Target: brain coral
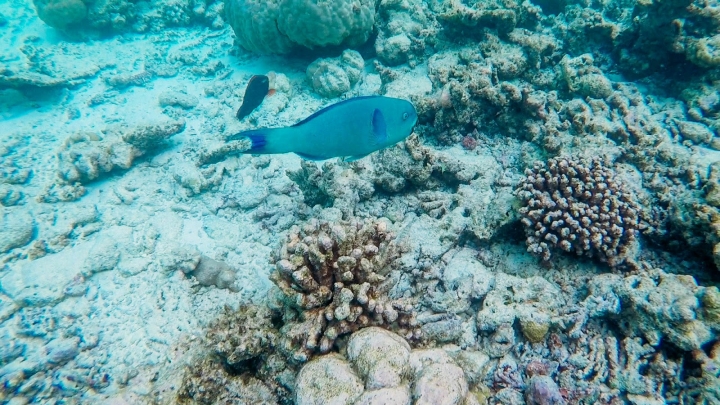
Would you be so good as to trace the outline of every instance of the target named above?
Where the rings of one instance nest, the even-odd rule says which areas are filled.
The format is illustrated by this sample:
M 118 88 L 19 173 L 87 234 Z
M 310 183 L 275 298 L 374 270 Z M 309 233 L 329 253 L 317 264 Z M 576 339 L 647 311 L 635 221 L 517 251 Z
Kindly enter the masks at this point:
M 66 28 L 70 25 L 81 22 L 85 17 L 87 13 L 87 8 L 84 2 L 80 0 L 34 0 L 40 19 L 52 27 L 62 29 Z
M 250 51 L 263 54 L 281 54 L 290 52 L 300 47 L 309 48 L 338 45 L 353 46 L 365 43 L 372 31 L 375 15 L 375 0 L 369 0 L 236 0 L 225 0 L 226 17 L 233 29 L 240 45 Z
M 561 157 L 548 160 L 547 166 L 539 162 L 531 169 L 526 170 L 526 176 L 519 185 L 518 195 L 526 205 L 520 211 L 527 236 L 528 251 L 540 256 L 545 261 L 550 260 L 552 247 L 581 255 L 594 256 L 613 266 L 622 263 L 627 257 L 628 248 L 632 246 L 639 224 L 640 208 L 631 194 L 611 169 L 607 168 L 599 157 L 588 160 L 574 157 Z

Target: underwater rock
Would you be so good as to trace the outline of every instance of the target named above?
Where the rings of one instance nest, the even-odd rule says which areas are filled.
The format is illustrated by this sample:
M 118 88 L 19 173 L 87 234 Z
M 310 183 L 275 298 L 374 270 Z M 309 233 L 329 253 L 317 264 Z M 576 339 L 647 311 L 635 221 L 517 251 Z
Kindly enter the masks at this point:
M 195 269 L 191 273 L 198 281 L 202 286 L 215 286 L 218 288 L 224 288 L 236 292 L 240 289 L 235 285 L 236 275 L 236 270 L 229 266 L 228 264 L 214 260 L 205 256 L 201 256 L 199 263 Z
M 117 169 L 129 169 L 137 158 L 159 149 L 169 137 L 184 130 L 185 122 L 181 121 L 166 120 L 161 122 L 138 126 L 132 128 L 128 130 L 116 130 L 111 129 L 101 135 L 90 132 L 79 132 L 67 138 L 58 152 L 58 171 L 59 182 L 63 184 L 86 183 L 94 180 L 105 174 Z
M 92 243 L 85 242 L 63 250 L 58 253 L 46 256 L 24 263 L 21 269 L 5 274 L 0 280 L 0 289 L 17 303 L 22 306 L 44 306 L 56 303 L 65 297 L 65 287 L 73 281 L 81 272 L 81 265 L 91 249 Z M 52 277 L 48 277 L 48 269 L 52 269 Z
M 44 346 L 45 360 L 52 364 L 58 364 L 66 362 L 77 356 L 79 352 L 78 345 L 80 340 L 77 336 L 72 338 L 61 338 L 53 339 Z
M 356 405 L 376 405 L 380 404 L 387 405 L 407 405 L 412 403 L 411 400 L 410 390 L 408 386 L 399 386 L 401 387 L 385 388 L 374 390 L 365 390 L 362 394 L 353 404 Z
M 346 219 L 353 217 L 357 203 L 370 199 L 376 190 L 370 181 L 366 179 L 354 170 L 346 168 L 339 164 L 330 161 L 323 163 L 321 170 L 314 161 L 301 160 L 300 169 L 294 171 L 290 169 L 287 173 L 288 177 L 302 190 L 304 201 L 309 206 L 320 205 L 324 207 L 331 206 L 340 210 Z
M 431 349 L 427 350 L 416 350 L 411 353 L 411 363 L 414 375 L 414 382 L 412 395 L 415 404 L 440 405 L 457 405 L 462 404 L 468 394 L 468 386 L 462 369 L 443 351 L 439 349 Z
M 223 365 L 208 356 L 192 366 L 186 375 L 176 398 L 169 398 L 171 402 L 162 402 L 168 404 L 236 404 L 273 404 L 278 403 L 278 399 L 265 383 L 254 377 L 246 374 L 241 376 L 231 375 Z
M 0 253 L 4 253 L 16 248 L 24 246 L 32 240 L 34 234 L 35 226 L 34 221 L 30 215 L 24 210 L 18 210 L 5 208 L 0 219 L 0 229 L 3 229 L 0 233 Z
M 248 305 L 242 306 L 236 311 L 226 308 L 221 317 L 210 325 L 207 337 L 208 346 L 236 371 L 251 368 L 248 360 L 256 359 L 273 351 L 277 342 L 278 332 L 273 325 L 272 321 L 275 314 L 265 306 Z
M 525 397 L 527 405 L 562 405 L 566 403 L 561 394 L 558 386 L 550 377 L 542 375 L 536 375 L 531 378 L 525 392 Z
M 440 28 L 433 13 L 428 9 L 428 5 L 418 0 L 403 1 L 393 0 L 380 1 L 376 26 L 378 30 L 378 34 L 375 44 L 375 50 L 380 60 L 388 66 L 394 66 L 408 62 L 412 68 L 423 59 L 426 47 L 435 43 L 436 37 Z
M 361 55 L 357 51 L 349 50 L 345 50 L 340 57 L 334 58 L 325 58 L 317 59 L 309 65 L 306 71 L 306 75 L 314 90 L 323 97 L 332 98 L 338 97 L 347 92 L 361 79 L 364 72 L 364 61 Z
M 384 388 L 398 387 L 409 371 L 410 345 L 398 335 L 377 327 L 369 327 L 361 330 L 351 335 L 347 345 L 347 358 L 352 362 L 362 378 L 366 381 L 365 388 L 369 390 L 374 390 Z
M 321 3 L 305 0 L 275 0 L 269 1 L 247 0 L 225 0 L 226 18 L 235 33 L 238 43 L 244 48 L 252 52 L 263 54 L 284 54 L 300 49 L 311 49 L 328 46 L 357 46 L 363 44 L 371 34 L 375 19 L 375 2 L 370 0 L 343 0 L 330 3 Z
M 605 76 L 600 69 L 593 66 L 594 60 L 591 54 L 585 54 L 574 58 L 564 57 L 561 63 L 562 70 L 564 78 L 570 91 L 584 97 L 601 98 L 606 98 L 613 92 L 612 83 Z
M 169 106 L 178 107 L 182 108 L 187 110 L 195 108 L 199 102 L 198 98 L 194 96 L 181 91 L 167 91 L 160 94 L 158 98 L 159 105 L 163 107 Z
M 54 28 L 64 29 L 71 25 L 79 23 L 84 20 L 87 14 L 87 8 L 85 4 L 82 0 L 32 0 L 38 12 L 38 15 L 42 21 Z
M 590 294 L 583 304 L 587 309 L 590 316 L 606 316 L 614 320 L 627 337 L 639 336 L 644 338 L 653 346 L 657 346 L 663 341 L 668 341 L 683 350 L 694 350 L 717 338 L 720 328 L 716 314 L 719 306 L 715 298 L 717 292 L 708 287 L 699 287 L 692 276 L 668 274 L 658 269 L 648 269 L 642 274 L 623 277 L 615 274 L 594 276 L 588 285 Z
M 494 287 L 484 297 L 482 307 L 477 316 L 478 329 L 484 331 L 495 331 L 503 325 L 511 325 L 517 320 L 527 325 L 531 322 L 537 325 L 537 330 L 529 334 L 534 340 L 545 336 L 545 332 L 540 335 L 543 330 L 547 331 L 546 327 L 553 318 L 557 319 L 565 303 L 564 299 L 558 287 L 541 277 L 533 277 L 525 279 L 501 273 L 496 273 Z
M 319 357 L 305 364 L 298 374 L 296 381 L 296 405 L 334 404 L 346 404 L 353 403 L 363 392 L 362 380 L 355 373 L 350 364 L 339 355 L 335 354 L 329 354 Z
M 199 251 L 193 247 L 176 244 L 172 244 L 168 245 L 160 245 L 156 251 L 158 264 L 163 272 L 170 272 L 178 270 L 186 274 L 193 272 L 197 267 L 202 257 Z

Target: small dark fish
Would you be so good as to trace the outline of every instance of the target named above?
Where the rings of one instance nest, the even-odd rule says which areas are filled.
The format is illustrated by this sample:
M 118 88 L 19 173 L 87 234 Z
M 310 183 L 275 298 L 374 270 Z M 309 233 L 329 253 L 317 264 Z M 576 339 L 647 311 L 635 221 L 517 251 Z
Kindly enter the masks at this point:
M 255 75 L 250 78 L 245 91 L 242 104 L 236 114 L 238 120 L 242 120 L 256 109 L 263 101 L 266 96 L 273 93 L 274 91 L 270 89 L 268 76 L 262 75 Z

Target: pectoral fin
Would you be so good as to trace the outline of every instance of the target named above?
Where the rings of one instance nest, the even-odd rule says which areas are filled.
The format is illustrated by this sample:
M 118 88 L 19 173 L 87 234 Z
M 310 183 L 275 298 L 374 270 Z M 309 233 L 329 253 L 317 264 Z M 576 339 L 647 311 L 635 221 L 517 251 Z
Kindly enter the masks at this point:
M 372 129 L 374 140 L 373 144 L 380 144 L 384 143 L 387 139 L 387 128 L 385 119 L 382 113 L 379 109 L 375 109 L 373 113 L 372 122 Z

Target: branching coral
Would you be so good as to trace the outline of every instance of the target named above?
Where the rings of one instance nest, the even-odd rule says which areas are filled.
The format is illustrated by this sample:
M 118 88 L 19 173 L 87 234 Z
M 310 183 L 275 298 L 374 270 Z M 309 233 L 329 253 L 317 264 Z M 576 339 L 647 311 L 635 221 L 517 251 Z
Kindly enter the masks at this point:
M 381 219 L 377 220 L 331 222 L 312 220 L 301 228 L 296 226 L 292 228 L 282 248 L 276 266 L 278 270 L 271 275 L 272 280 L 285 295 L 284 325 L 281 331 L 280 349 L 288 353 L 297 361 L 305 361 L 315 352 L 327 353 L 331 350 L 336 339 L 340 336 L 368 326 L 398 324 L 400 333 L 409 338 L 419 337 L 415 331 L 416 323 L 411 304 L 402 300 L 391 300 L 385 294 L 392 286 L 386 276 L 393 261 L 399 257 L 400 247 L 394 243 L 389 221 Z
M 575 157 L 562 157 L 549 160 L 547 166 L 537 162 L 533 168 L 526 170 L 526 176 L 519 186 L 518 195 L 526 205 L 520 209 L 527 236 L 528 251 L 541 257 L 545 261 L 550 260 L 552 248 L 559 248 L 567 252 L 596 257 L 612 266 L 620 264 L 626 260 L 640 226 L 639 219 L 640 208 L 633 197 L 611 169 L 606 167 L 601 159 L 596 157 L 588 160 Z

